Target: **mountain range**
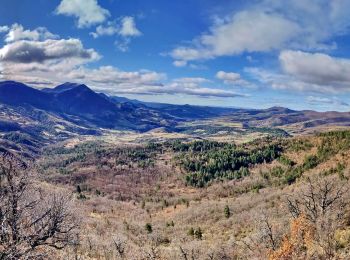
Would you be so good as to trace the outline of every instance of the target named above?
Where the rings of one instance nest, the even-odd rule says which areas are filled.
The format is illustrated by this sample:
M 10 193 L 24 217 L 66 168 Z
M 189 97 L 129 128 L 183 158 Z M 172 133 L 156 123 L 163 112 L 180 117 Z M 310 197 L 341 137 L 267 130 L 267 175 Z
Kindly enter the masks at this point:
M 30 145 L 30 149 L 34 149 L 40 145 L 80 135 L 100 135 L 105 129 L 112 130 L 122 130 L 144 132 L 161 127 L 169 131 L 178 131 L 177 125 L 184 122 L 220 118 L 227 122 L 240 122 L 244 128 L 273 127 L 291 128 L 310 129 L 321 126 L 350 126 L 350 112 L 319 112 L 307 110 L 303 111 L 297 111 L 281 107 L 274 107 L 267 109 L 251 109 L 212 107 L 188 105 L 179 105 L 145 102 L 130 99 L 123 97 L 111 96 L 101 93 L 97 93 L 84 84 L 65 83 L 53 88 L 37 89 L 16 81 L 2 81 L 0 85 L 0 146 L 13 146 L 18 142 Z
M 224 108 L 216 108 L 185 105 L 184 106 L 154 103 L 148 103 L 120 97 L 110 97 L 104 94 L 95 92 L 83 84 L 65 83 L 54 88 L 50 89 L 48 88 L 40 90 L 30 87 L 22 83 L 11 81 L 0 82 L 0 103 L 14 107 L 22 107 L 27 106 L 53 113 L 66 119 L 73 122 L 79 121 L 79 123 L 85 126 L 91 126 L 114 129 L 123 129 L 145 131 L 158 127 L 165 126 L 169 126 L 177 121 L 211 117 L 220 115 L 229 114 L 236 109 Z

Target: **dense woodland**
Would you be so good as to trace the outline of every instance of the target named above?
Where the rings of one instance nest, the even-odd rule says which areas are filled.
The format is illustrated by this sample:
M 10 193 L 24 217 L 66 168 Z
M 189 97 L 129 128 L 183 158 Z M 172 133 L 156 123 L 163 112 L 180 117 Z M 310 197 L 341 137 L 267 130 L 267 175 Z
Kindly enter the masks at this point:
M 230 144 L 207 141 L 197 141 L 190 143 L 174 143 L 172 149 L 176 152 L 180 151 L 181 153 L 175 159 L 188 174 L 186 176 L 186 183 L 192 186 L 198 187 L 202 187 L 214 180 L 235 179 L 239 179 L 249 175 L 249 167 L 258 164 L 271 162 L 272 161 L 280 156 L 282 149 L 278 144 L 274 144 L 256 148 L 248 149 Z

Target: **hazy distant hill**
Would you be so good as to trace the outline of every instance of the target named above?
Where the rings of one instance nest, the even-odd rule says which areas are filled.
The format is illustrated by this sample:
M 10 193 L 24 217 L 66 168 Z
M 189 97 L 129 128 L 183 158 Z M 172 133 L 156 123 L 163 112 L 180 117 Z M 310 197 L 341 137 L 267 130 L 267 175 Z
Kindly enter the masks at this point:
M 240 109 L 234 108 L 220 107 L 198 106 L 186 104 L 187 105 L 177 105 L 164 103 L 150 102 L 144 102 L 134 99 L 130 99 L 123 97 L 114 96 L 110 98 L 115 102 L 120 103 L 131 103 L 139 106 L 141 105 L 150 109 L 156 110 L 164 114 L 174 117 L 178 119 L 188 120 L 199 119 L 214 117 L 231 114 L 231 113 L 235 112 Z

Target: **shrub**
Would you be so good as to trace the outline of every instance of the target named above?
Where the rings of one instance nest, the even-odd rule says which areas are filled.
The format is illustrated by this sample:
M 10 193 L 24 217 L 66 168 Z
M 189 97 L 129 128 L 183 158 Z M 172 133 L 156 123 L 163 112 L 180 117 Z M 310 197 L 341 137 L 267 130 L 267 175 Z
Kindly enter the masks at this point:
M 308 157 L 307 155 L 304 161 L 304 165 L 303 163 L 304 170 L 307 170 L 315 168 L 319 163 L 319 158 L 315 155 L 309 155 Z
M 146 223 L 145 226 L 145 228 L 148 233 L 152 233 L 153 231 L 152 225 L 150 223 Z
M 201 240 L 203 235 L 202 232 L 201 228 L 199 226 L 198 228 L 194 230 L 194 237 L 200 240 Z
M 296 163 L 290 159 L 285 156 L 280 156 L 282 157 L 278 158 L 278 161 L 283 164 L 287 166 L 294 166 Z
M 188 230 L 187 234 L 190 236 L 194 236 L 194 232 L 195 232 L 193 227 L 192 227 Z

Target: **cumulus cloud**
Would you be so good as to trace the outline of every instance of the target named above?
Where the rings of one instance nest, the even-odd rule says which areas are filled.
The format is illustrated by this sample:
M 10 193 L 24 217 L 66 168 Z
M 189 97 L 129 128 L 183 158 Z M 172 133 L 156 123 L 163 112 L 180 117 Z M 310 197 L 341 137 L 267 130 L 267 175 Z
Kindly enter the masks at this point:
M 55 39 L 59 38 L 58 35 L 53 34 L 50 32 L 44 27 L 39 27 L 33 30 L 25 30 L 22 25 L 15 23 L 7 30 L 8 32 L 5 37 L 5 42 L 12 42 L 20 40 L 34 40 L 34 41 L 50 39 Z
M 255 87 L 253 84 L 243 79 L 239 73 L 232 72 L 218 71 L 216 74 L 216 78 L 223 81 L 225 84 L 232 85 L 248 87 Z
M 109 89 L 113 88 L 117 85 L 121 85 L 125 86 L 130 84 L 131 85 L 153 85 L 166 78 L 166 74 L 159 73 L 152 71 L 144 70 L 129 72 L 123 71 L 116 68 L 112 66 L 103 66 L 96 69 L 90 69 L 82 67 L 72 71 L 66 75 L 69 78 L 75 80 L 79 79 L 79 81 L 93 84 L 102 88 L 103 86 Z
M 9 29 L 9 27 L 5 25 L 6 26 L 0 26 L 0 33 L 3 33 L 8 31 Z
M 78 18 L 77 23 L 78 28 L 90 27 L 91 25 L 98 24 L 103 22 L 110 16 L 110 12 L 102 7 L 98 4 L 97 0 L 62 0 L 58 7 L 56 9 L 56 14 L 71 16 Z
M 285 72 L 298 80 L 308 83 L 323 86 L 328 86 L 335 90 L 350 90 L 350 60 L 348 59 L 335 58 L 325 54 L 319 53 L 308 53 L 300 51 L 295 51 L 287 50 L 281 52 L 279 58 L 282 67 Z
M 119 33 L 121 36 L 128 37 L 133 37 L 140 36 L 142 33 L 136 28 L 136 24 L 134 18 L 130 16 L 126 16 L 121 19 L 121 27 Z
M 120 23 L 118 23 L 109 21 L 105 26 L 101 25 L 97 26 L 95 32 L 91 32 L 90 34 L 95 38 L 97 38 L 101 36 L 106 36 L 118 35 L 125 38 L 129 38 L 136 37 L 142 35 L 142 33 L 137 29 L 136 24 L 134 17 L 128 16 L 120 18 Z
M 32 36 L 29 30 L 25 30 L 22 26 L 16 25 L 15 28 L 21 28 L 20 31 L 25 32 L 25 36 L 17 36 L 12 40 L 6 43 L 0 50 L 0 79 L 17 80 L 35 86 L 53 86 L 66 81 L 82 83 L 87 84 L 97 91 L 101 91 L 112 94 L 135 94 L 152 95 L 175 94 L 191 95 L 203 97 L 237 97 L 241 95 L 232 91 L 204 86 L 203 85 L 212 83 L 210 80 L 199 77 L 184 77 L 168 81 L 166 74 L 148 70 L 128 71 L 124 71 L 112 66 L 102 66 L 95 68 L 88 68 L 87 64 L 98 60 L 101 56 L 93 49 L 85 49 L 80 39 L 47 39 L 41 36 Z
M 116 35 L 120 37 L 115 41 L 115 45 L 120 51 L 124 52 L 128 51 L 130 42 L 131 42 L 131 38 L 140 36 L 143 34 L 136 28 L 136 24 L 134 18 L 130 16 L 125 16 L 127 17 L 121 17 L 119 25 L 118 23 L 109 21 L 106 26 L 102 25 L 97 26 L 95 32 L 91 32 L 90 35 L 92 35 L 95 39 L 102 36 L 111 36 Z
M 254 79 L 264 86 L 279 90 L 297 91 L 302 92 L 327 95 L 350 92 L 350 59 L 333 57 L 327 54 L 317 52 L 313 53 L 301 51 L 288 50 L 280 51 L 279 59 L 281 70 L 281 72 L 271 71 L 264 69 L 251 67 L 249 68 L 245 68 L 245 72 L 249 74 Z M 315 102 L 317 96 L 312 95 L 310 96 Z M 327 97 L 322 97 L 325 104 L 325 102 Z M 336 101 L 332 100 L 332 105 Z M 321 102 L 321 98 L 317 101 Z
M 182 60 L 190 60 L 211 58 L 218 56 L 238 54 L 246 51 L 250 52 L 259 51 L 268 51 L 281 46 L 292 38 L 293 36 L 299 29 L 298 25 L 293 22 L 289 21 L 278 15 L 267 14 L 260 11 L 245 11 L 234 15 L 230 22 L 212 27 L 210 33 L 202 35 L 198 40 L 200 43 L 200 48 L 180 47 L 174 50 L 171 54 L 175 59 Z
M 280 73 L 259 68 L 254 67 L 250 67 L 245 69 L 246 73 L 250 74 L 250 76 L 264 86 L 270 88 L 277 90 L 286 90 L 296 92 L 301 92 L 322 93 L 333 93 L 338 92 L 331 86 L 324 86 L 316 84 L 308 83 L 297 79 L 287 74 Z
M 263 0 L 257 1 L 253 4 L 240 11 L 236 11 L 219 22 L 214 22 L 207 32 L 203 33 L 194 39 L 191 44 L 179 46 L 171 51 L 170 54 L 176 61 L 188 61 L 214 58 L 219 56 L 236 55 L 246 52 L 264 52 L 288 48 L 308 50 L 320 50 L 336 48 L 336 44 L 328 40 L 335 35 L 341 35 L 349 30 L 350 22 L 350 18 L 346 13 L 347 7 L 349 7 L 349 1 L 343 0 L 330 1 L 326 0 L 312 0 L 308 1 L 296 0 L 277 1 L 271 0 Z
M 98 60 L 101 56 L 93 49 L 85 49 L 80 39 L 58 39 L 58 36 L 51 33 L 44 28 L 38 28 L 32 31 L 26 30 L 21 25 L 15 24 L 10 27 L 6 38 L 5 45 L 0 48 L 0 59 L 1 77 L 7 79 L 11 79 L 30 83 L 37 82 L 41 84 L 46 83 L 58 82 L 60 78 L 63 78 L 66 74 L 84 64 Z
M 292 51 L 289 50 L 281 52 L 279 58 L 283 72 L 275 72 L 266 70 L 259 68 L 246 68 L 245 71 L 262 84 L 277 90 L 284 90 L 327 94 L 332 93 L 334 94 L 339 93 L 350 92 L 350 59 L 344 59 L 332 57 L 328 55 L 320 53 L 308 53 L 300 51 Z
M 0 49 L 0 62 L 21 63 L 27 64 L 30 63 L 44 63 L 48 61 L 54 61 L 56 62 L 62 59 L 75 59 L 83 61 L 92 61 L 98 59 L 99 55 L 92 49 L 84 49 L 82 44 L 80 40 L 76 39 L 63 39 L 59 40 L 48 40 L 40 42 L 41 41 L 27 41 L 25 40 L 12 43 L 6 45 Z
M 96 31 L 95 32 L 91 32 L 90 35 L 91 35 L 95 38 L 97 38 L 101 36 L 111 36 L 116 34 L 119 32 L 119 28 L 117 26 L 114 22 L 108 22 L 106 26 L 100 25 L 96 27 Z

